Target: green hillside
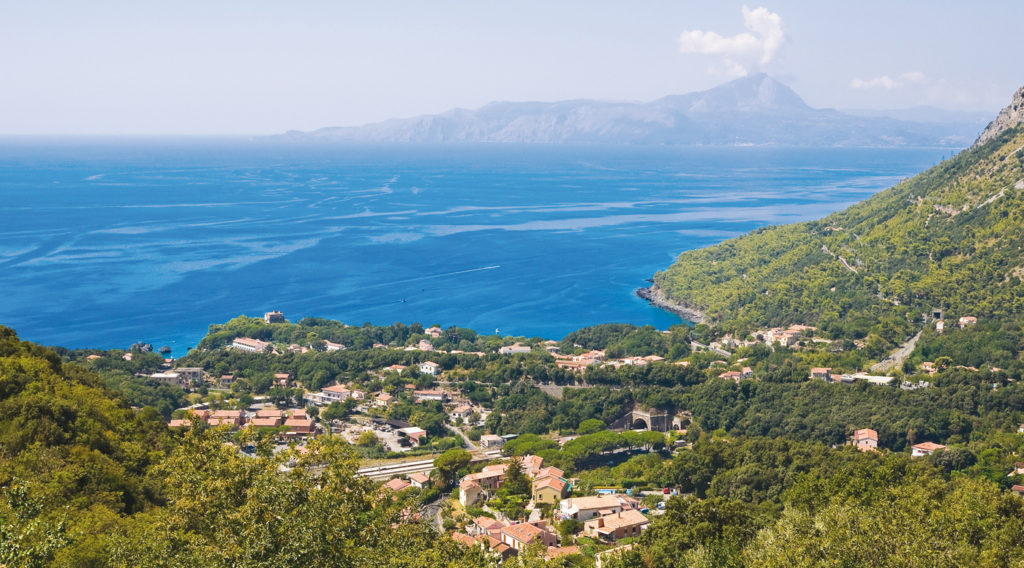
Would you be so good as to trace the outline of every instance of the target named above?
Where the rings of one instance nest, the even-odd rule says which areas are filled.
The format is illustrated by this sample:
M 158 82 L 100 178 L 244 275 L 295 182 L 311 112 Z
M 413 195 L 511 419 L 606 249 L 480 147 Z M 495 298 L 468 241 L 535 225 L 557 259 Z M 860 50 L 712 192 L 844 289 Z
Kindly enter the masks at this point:
M 947 318 L 968 315 L 1000 318 L 1024 312 L 1024 156 L 1024 129 L 1020 125 L 1004 130 L 994 138 L 843 211 L 815 221 L 762 229 L 708 248 L 682 253 L 670 268 L 654 276 L 655 285 L 672 301 L 698 309 L 727 330 L 745 332 L 760 326 L 804 323 L 818 326 L 837 337 L 862 337 L 873 332 L 894 343 L 922 323 L 922 314 L 944 308 Z

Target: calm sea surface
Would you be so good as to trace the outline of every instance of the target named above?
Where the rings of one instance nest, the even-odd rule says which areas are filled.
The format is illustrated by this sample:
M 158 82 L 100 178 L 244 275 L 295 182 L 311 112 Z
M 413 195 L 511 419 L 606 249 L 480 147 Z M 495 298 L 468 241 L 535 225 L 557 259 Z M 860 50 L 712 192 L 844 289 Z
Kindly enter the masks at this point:
M 811 219 L 845 207 L 937 163 L 948 149 L 809 149 L 517 146 L 500 145 L 367 147 L 282 145 L 236 140 L 7 140 L 0 140 L 0 324 L 14 327 L 23 339 L 72 347 L 123 347 L 140 340 L 172 347 L 177 356 L 199 341 L 209 324 L 280 308 L 292 322 L 306 316 L 333 317 L 352 324 L 406 322 L 470 327 L 482 332 L 559 338 L 575 328 L 603 322 L 625 322 L 665 327 L 681 321 L 636 299 L 632 291 L 684 250 L 705 246 L 765 225 Z

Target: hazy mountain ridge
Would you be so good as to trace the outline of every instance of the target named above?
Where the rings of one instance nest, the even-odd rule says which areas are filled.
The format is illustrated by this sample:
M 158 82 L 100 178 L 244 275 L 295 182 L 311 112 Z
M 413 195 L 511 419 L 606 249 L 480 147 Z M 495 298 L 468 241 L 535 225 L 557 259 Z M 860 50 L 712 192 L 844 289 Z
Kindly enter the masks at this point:
M 671 144 L 728 146 L 738 145 L 817 146 L 936 146 L 963 147 L 969 145 L 986 124 L 960 121 L 905 121 L 883 116 L 857 116 L 830 109 L 812 109 L 790 88 L 763 73 L 735 80 L 706 91 L 664 97 L 647 103 L 604 102 L 593 100 L 573 100 L 553 102 L 494 102 L 475 110 L 455 109 L 441 114 L 392 119 L 357 127 L 330 127 L 308 132 L 291 131 L 268 139 L 301 141 L 393 143 L 397 142 L 436 143 L 454 142 L 533 143 Z

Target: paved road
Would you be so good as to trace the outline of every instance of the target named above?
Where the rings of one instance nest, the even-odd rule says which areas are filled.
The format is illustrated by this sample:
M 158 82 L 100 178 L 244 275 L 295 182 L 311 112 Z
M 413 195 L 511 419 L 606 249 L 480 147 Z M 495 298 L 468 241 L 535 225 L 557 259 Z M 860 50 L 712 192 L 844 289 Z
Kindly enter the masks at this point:
M 895 368 L 902 368 L 902 364 L 910 355 L 914 350 L 921 335 L 919 331 L 916 335 L 911 338 L 890 355 L 870 368 L 872 372 L 887 372 Z
M 459 429 L 451 425 L 446 424 L 445 427 L 449 430 L 463 438 L 468 450 L 472 452 L 477 450 L 480 448 L 464 434 L 461 429 Z

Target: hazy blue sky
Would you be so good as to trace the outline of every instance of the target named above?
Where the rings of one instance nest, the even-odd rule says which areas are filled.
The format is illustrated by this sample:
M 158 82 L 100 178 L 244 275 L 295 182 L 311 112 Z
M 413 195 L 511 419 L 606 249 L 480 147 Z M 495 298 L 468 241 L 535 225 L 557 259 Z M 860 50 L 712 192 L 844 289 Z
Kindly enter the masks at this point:
M 454 107 L 477 107 L 493 100 L 554 100 L 572 98 L 645 100 L 712 87 L 747 71 L 762 70 L 789 84 L 814 107 L 898 108 L 925 104 L 955 109 L 998 110 L 1024 81 L 1020 25 L 1024 18 L 1022 0 L 985 1 L 893 0 L 736 2 L 719 0 L 618 2 L 596 1 L 315 1 L 94 1 L 0 0 L 0 134 L 100 133 L 253 134 L 363 123 L 392 117 L 441 112 Z

